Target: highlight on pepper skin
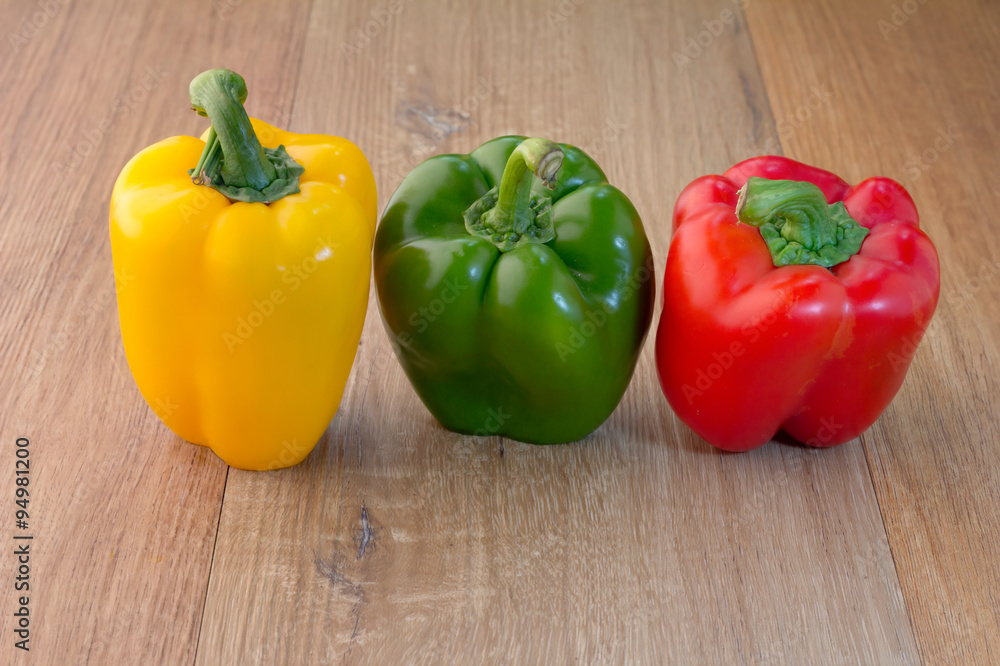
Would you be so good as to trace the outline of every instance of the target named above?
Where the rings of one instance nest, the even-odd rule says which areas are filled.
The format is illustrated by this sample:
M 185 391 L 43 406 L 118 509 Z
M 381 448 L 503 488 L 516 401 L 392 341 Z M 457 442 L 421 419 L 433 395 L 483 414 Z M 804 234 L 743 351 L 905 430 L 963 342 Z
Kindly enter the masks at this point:
M 852 187 L 834 174 L 782 157 L 766 156 L 743 161 L 722 175 L 697 178 L 681 194 L 674 208 L 674 231 L 665 268 L 663 308 L 656 339 L 657 368 L 662 390 L 677 416 L 708 443 L 728 451 L 746 451 L 763 445 L 781 431 L 809 446 L 827 447 L 850 441 L 873 424 L 899 390 L 916 349 L 934 313 L 940 293 L 940 268 L 934 245 L 920 229 L 915 204 L 902 186 L 886 178 L 870 178 Z
M 601 425 L 618 405 L 631 378 L 652 317 L 654 291 L 652 255 L 640 217 L 625 195 L 609 183 L 598 165 L 579 148 L 546 140 L 511 136 L 489 141 L 468 155 L 439 155 L 426 160 L 405 177 L 384 211 L 376 235 L 374 254 L 375 282 L 384 326 L 403 370 L 428 410 L 445 428 L 468 435 L 482 432 L 481 415 L 501 404 L 509 419 L 496 419 L 496 434 L 527 443 L 548 444 L 579 440 Z
M 155 414 L 179 437 L 209 447 L 231 466 L 247 469 L 272 469 L 297 464 L 315 447 L 336 412 L 358 347 L 367 308 L 376 213 L 375 181 L 367 161 L 357 146 L 340 137 L 288 133 L 248 116 L 242 105 L 248 91 L 241 77 L 227 70 L 208 70 L 191 81 L 191 107 L 212 122 L 202 138 L 176 136 L 144 149 L 125 166 L 111 195 L 110 230 L 115 271 L 132 278 L 117 294 L 123 345 L 134 380 Z

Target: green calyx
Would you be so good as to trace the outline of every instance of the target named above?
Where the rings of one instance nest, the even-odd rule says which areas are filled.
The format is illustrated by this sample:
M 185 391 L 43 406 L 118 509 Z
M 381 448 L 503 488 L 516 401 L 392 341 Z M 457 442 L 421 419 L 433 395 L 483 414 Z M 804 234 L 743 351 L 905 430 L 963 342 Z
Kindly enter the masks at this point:
M 736 211 L 739 221 L 759 228 L 761 234 L 769 249 L 775 267 L 808 264 L 829 268 L 847 260 L 859 251 L 868 231 L 848 214 L 842 201 L 828 204 L 824 194 L 816 185 L 804 181 L 778 180 L 750 177 L 740 191 Z
M 261 147 L 243 105 L 247 95 L 246 83 L 241 76 L 227 69 L 211 69 L 200 74 L 192 80 L 189 89 L 192 109 L 212 122 L 204 150 L 196 166 L 188 172 L 194 183 L 212 187 L 234 201 L 269 203 L 299 192 L 299 180 L 305 168 L 290 158 L 283 145 L 275 149 Z
M 550 197 L 532 193 L 533 176 L 538 176 L 549 190 L 554 189 L 556 178 L 563 161 L 563 151 L 553 142 L 538 138 L 529 138 L 519 143 L 508 159 L 499 185 L 490 190 L 467 209 L 464 214 L 466 228 L 469 233 L 490 240 L 502 253 L 530 243 L 544 243 L 556 237 L 552 217 L 552 205 Z

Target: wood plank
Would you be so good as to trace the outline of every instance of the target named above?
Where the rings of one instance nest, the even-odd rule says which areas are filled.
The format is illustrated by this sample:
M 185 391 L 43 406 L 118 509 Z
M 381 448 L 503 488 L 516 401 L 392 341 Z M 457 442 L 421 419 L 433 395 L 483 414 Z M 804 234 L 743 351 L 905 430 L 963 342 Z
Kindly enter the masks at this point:
M 776 118 L 795 118 L 815 85 L 829 90 L 833 99 L 781 139 L 789 155 L 839 172 L 850 181 L 882 173 L 906 184 L 922 213 L 922 225 L 937 244 L 942 265 L 942 298 L 935 318 L 902 389 L 884 416 L 863 438 L 877 495 L 924 663 L 996 663 L 1000 654 L 1000 517 L 998 455 L 1000 451 L 1000 382 L 1000 243 L 993 212 L 1000 200 L 995 174 L 1000 166 L 1000 104 L 1000 5 L 969 1 L 942 3 L 801 3 L 777 1 L 755 3 L 748 9 L 751 31 Z
M 2 24 L 20 34 L 22 17 L 41 24 L 17 50 L 6 39 L 0 65 L 0 97 L 3 101 L 0 257 L 0 382 L 0 429 L 4 462 L 0 475 L 6 502 L 13 502 L 15 437 L 31 438 L 31 657 L 34 663 L 189 663 L 194 657 L 227 469 L 210 451 L 180 441 L 155 418 L 133 383 L 121 346 L 108 235 L 108 204 L 114 179 L 127 160 L 145 146 L 172 134 L 201 132 L 206 124 L 187 109 L 187 85 L 194 74 L 211 65 L 227 64 L 247 75 L 257 100 L 268 100 L 264 115 L 291 101 L 307 9 L 233 4 L 235 10 L 221 15 L 211 3 L 189 4 L 181 13 L 174 4 L 125 0 L 99 3 L 3 3 Z M 5 597 L 2 630 L 5 655 L 13 651 L 13 591 Z M 11 583 L 14 557 L 6 556 L 0 565 L 5 586 Z M 49 7 L 45 20 L 32 17 Z M 265 24 L 271 39 L 259 38 Z
M 752 454 L 731 457 L 711 450 L 673 417 L 657 385 L 650 344 L 623 403 L 606 425 L 580 444 L 547 448 L 459 436 L 439 428 L 416 397 L 387 345 L 373 296 L 359 354 L 338 414 L 315 452 L 297 469 L 264 474 L 230 471 L 197 658 L 197 663 L 559 663 L 812 662 L 913 663 L 918 656 L 860 443 L 827 452 L 771 444 Z M 542 135 L 588 147 L 643 215 L 662 271 L 674 198 L 689 180 L 777 146 L 778 130 L 768 106 L 743 17 L 737 15 L 688 65 L 677 65 L 672 50 L 733 8 L 733 3 L 638 2 L 626 13 L 614 3 L 506 3 L 472 9 L 458 2 L 440 9 L 404 3 L 379 26 L 367 5 L 315 1 L 291 122 L 292 130 L 337 132 L 355 140 L 375 164 L 382 205 L 409 168 L 434 153 L 470 150 L 483 141 L 506 132 Z M 348 57 L 344 47 L 371 25 L 368 43 Z

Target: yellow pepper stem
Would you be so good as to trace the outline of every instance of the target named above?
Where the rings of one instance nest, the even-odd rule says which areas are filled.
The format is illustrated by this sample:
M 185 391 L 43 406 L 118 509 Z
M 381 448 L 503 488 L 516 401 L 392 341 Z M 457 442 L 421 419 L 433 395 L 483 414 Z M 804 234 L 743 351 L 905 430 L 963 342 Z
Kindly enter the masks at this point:
M 298 192 L 299 178 L 305 169 L 289 156 L 283 145 L 275 149 L 265 148 L 260 144 L 243 105 L 248 93 L 245 82 L 239 74 L 226 69 L 211 69 L 200 74 L 192 80 L 189 89 L 192 109 L 212 122 L 205 148 L 196 166 L 189 172 L 195 184 L 211 186 L 232 200 L 269 203 Z

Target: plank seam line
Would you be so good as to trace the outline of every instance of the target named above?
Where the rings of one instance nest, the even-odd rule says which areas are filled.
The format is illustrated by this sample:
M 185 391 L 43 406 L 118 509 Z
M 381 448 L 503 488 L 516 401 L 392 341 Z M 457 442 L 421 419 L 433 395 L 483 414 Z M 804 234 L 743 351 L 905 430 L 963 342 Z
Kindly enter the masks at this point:
M 229 474 L 232 468 L 227 465 L 226 477 L 224 482 L 215 537 L 213 544 L 209 574 L 206 586 L 201 617 L 196 638 L 193 664 L 196 664 L 201 647 L 200 640 L 204 625 L 208 597 L 215 566 L 215 555 L 217 550 L 218 540 L 224 508 Z M 290 126 L 293 117 L 298 86 L 301 79 L 301 69 L 308 36 L 309 24 L 313 9 L 313 0 L 310 0 L 306 12 L 305 30 L 297 63 L 297 72 L 289 109 L 289 119 L 288 123 Z M 287 132 L 290 128 L 284 127 Z
M 297 65 L 297 72 L 288 114 L 288 127 L 282 128 L 285 131 L 290 131 L 297 97 L 297 90 L 302 77 L 302 64 L 304 60 L 304 54 L 308 41 L 309 28 L 314 5 L 314 0 L 310 0 L 306 12 L 306 19 L 301 47 Z
M 866 444 L 864 434 L 860 434 L 859 438 L 864 456 L 873 494 L 875 497 L 887 544 L 889 548 L 902 601 L 920 663 L 927 664 L 925 660 L 905 591 L 902 582 L 899 566 L 886 523 L 885 515 L 875 481 L 869 448 Z
M 742 15 L 748 41 L 757 73 L 761 91 L 762 91 L 767 110 L 770 116 L 772 129 L 777 137 L 780 154 L 784 157 L 786 152 L 780 136 L 780 132 L 778 132 L 774 106 L 770 98 L 770 92 L 764 80 L 762 71 L 761 62 L 756 47 L 753 33 L 745 7 L 741 7 Z
M 871 457 L 863 435 L 859 435 L 859 440 L 861 444 L 872 490 L 879 511 L 879 515 L 890 553 L 903 606 L 920 663 L 926 664 L 912 615 L 903 586 L 898 563 L 888 531 L 885 515 L 874 478 Z M 770 92 L 764 80 L 759 56 L 757 51 L 753 32 L 745 8 L 742 12 L 749 43 L 751 49 L 763 92 L 772 121 L 777 131 L 773 104 L 770 98 Z M 778 143 L 782 155 L 787 154 L 779 134 Z
M 221 501 L 215 536 L 213 541 L 212 554 L 210 561 L 209 573 L 203 599 L 203 605 L 201 617 L 198 627 L 198 633 L 196 637 L 195 644 L 194 659 L 193 663 L 197 663 L 198 656 L 200 649 L 200 638 L 203 630 L 208 597 L 215 563 L 214 560 L 217 549 L 219 535 L 224 508 L 226 490 L 228 483 L 228 477 L 232 468 L 227 465 L 226 476 L 224 482 Z

